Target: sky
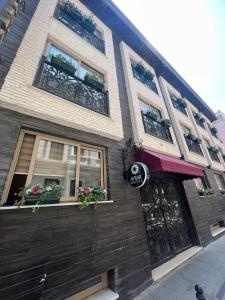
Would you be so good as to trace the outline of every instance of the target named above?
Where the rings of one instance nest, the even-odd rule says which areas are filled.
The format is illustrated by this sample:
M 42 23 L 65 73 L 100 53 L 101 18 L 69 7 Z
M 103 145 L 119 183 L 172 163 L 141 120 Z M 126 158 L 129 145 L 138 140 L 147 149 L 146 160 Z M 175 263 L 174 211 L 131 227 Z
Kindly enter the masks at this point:
M 225 113 L 225 0 L 125 0 L 112 0 L 150 42 L 189 84 L 195 91 L 214 111 L 221 110 Z

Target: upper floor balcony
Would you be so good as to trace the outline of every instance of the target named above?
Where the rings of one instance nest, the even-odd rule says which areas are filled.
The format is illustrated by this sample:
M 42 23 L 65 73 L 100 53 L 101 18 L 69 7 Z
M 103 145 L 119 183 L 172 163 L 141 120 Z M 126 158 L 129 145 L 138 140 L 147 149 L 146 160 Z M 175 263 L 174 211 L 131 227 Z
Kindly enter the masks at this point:
M 172 101 L 173 107 L 180 111 L 181 112 L 185 115 L 187 116 L 187 112 L 186 109 L 187 105 L 185 101 L 181 98 L 178 98 L 174 95 L 170 95 L 170 97 Z
M 190 152 L 194 152 L 196 154 L 203 156 L 203 153 L 200 145 L 201 141 L 201 139 L 193 135 L 190 131 L 186 131 L 184 134 L 184 137 L 187 145 Z
M 82 78 L 78 77 L 76 71 L 77 71 L 75 67 L 60 60 L 53 56 L 50 61 L 47 57 L 43 56 L 35 82 L 35 86 L 48 92 L 65 99 L 69 101 L 87 108 L 101 114 L 108 116 L 109 112 L 108 93 L 104 89 L 104 85 L 100 82 L 94 79 L 94 75 L 87 75 L 88 73 Z
M 131 64 L 134 78 L 138 79 L 141 82 L 157 94 L 158 94 L 158 91 L 155 82 L 153 81 L 154 75 L 150 71 L 146 70 L 144 66 L 140 63 L 136 63 L 132 61 Z
M 172 137 L 171 136 L 169 127 L 171 126 L 169 123 L 165 122 L 170 120 L 159 120 L 157 116 L 157 115 L 150 111 L 146 112 L 141 111 L 144 128 L 146 133 L 154 136 L 161 139 L 171 143 L 173 143 Z
M 193 114 L 196 124 L 202 128 L 205 129 L 204 122 L 205 124 L 205 118 L 203 117 L 198 113 L 193 112 Z
M 219 152 L 217 148 L 213 146 L 208 146 L 208 151 L 212 160 L 220 163 L 220 160 L 218 154 Z
M 68 2 L 63 5 L 58 5 L 55 11 L 55 18 L 57 19 L 89 43 L 97 49 L 103 53 L 105 53 L 105 43 L 103 39 L 101 31 L 99 31 L 96 27 L 96 25 L 91 16 L 89 16 L 83 15 L 81 11 L 73 4 Z

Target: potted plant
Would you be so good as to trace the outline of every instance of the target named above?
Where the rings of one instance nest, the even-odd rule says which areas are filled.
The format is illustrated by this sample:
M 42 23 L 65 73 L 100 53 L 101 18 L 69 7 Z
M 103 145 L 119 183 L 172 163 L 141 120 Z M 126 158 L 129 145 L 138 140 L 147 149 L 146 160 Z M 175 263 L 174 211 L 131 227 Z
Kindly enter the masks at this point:
M 104 89 L 104 85 L 100 80 L 100 78 L 96 75 L 92 75 L 87 73 L 85 76 L 84 81 L 95 88 L 96 88 L 102 91 Z
M 199 145 L 202 141 L 200 138 L 196 137 L 195 140 Z
M 54 184 L 48 184 L 42 185 L 38 184 L 34 186 L 33 187 L 29 186 L 22 188 L 18 196 L 21 198 L 21 202 L 26 205 L 47 204 L 53 204 L 58 203 L 62 194 L 62 188 L 60 185 Z
M 199 120 L 202 124 L 203 123 L 205 122 L 205 118 L 201 116 L 200 116 Z
M 68 14 L 74 19 L 79 22 L 81 22 L 83 17 L 81 12 L 77 7 L 77 6 L 69 1 L 68 0 L 65 4 L 65 9 Z
M 150 71 L 146 71 L 144 74 L 145 79 L 149 81 L 152 81 L 154 78 L 154 73 L 153 75 Z
M 83 25 L 85 29 L 89 32 L 93 34 L 95 32 L 96 28 L 96 24 L 93 19 L 92 16 L 84 16 L 83 19 Z
M 154 111 L 150 110 L 146 112 L 145 115 L 148 119 L 155 120 L 155 122 L 158 118 L 158 116 Z
M 179 105 L 186 108 L 187 106 L 186 101 L 182 98 L 178 98 L 177 100 Z
M 202 196 L 206 197 L 210 196 L 214 194 L 214 191 L 210 188 L 206 188 L 208 189 L 200 189 L 198 192 L 200 196 Z
M 217 134 L 218 132 L 217 128 L 213 127 L 212 126 L 211 131 L 213 134 Z
M 172 125 L 172 123 L 170 119 L 163 119 L 161 122 L 164 126 L 169 127 L 173 126 Z
M 78 190 L 78 197 L 80 204 L 80 209 L 82 209 L 88 207 L 91 202 L 95 203 L 95 206 L 97 206 L 99 202 L 104 201 L 106 200 L 106 196 L 107 194 L 106 190 L 101 187 L 97 186 L 92 186 L 88 187 L 79 187 Z
M 144 74 L 146 71 L 144 66 L 142 62 L 138 62 L 134 67 L 135 71 L 141 76 L 144 75 Z
M 194 135 L 190 132 L 186 133 L 185 132 L 185 137 L 186 137 L 191 140 L 194 140 L 195 139 L 195 135 Z
M 64 57 L 60 54 L 55 55 L 57 56 L 52 56 L 51 59 L 51 65 L 57 69 L 61 70 L 62 71 L 71 76 L 75 76 L 74 75 L 76 71 L 76 68 L 74 66 L 72 62 L 72 60 L 69 60 Z

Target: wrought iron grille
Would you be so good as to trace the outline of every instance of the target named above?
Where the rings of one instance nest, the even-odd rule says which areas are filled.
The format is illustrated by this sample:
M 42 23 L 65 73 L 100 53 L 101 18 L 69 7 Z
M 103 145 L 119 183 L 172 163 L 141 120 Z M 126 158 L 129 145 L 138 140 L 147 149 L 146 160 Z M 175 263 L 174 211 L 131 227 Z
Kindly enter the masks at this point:
M 220 162 L 220 160 L 217 152 L 214 151 L 210 149 L 208 149 L 208 151 L 212 160 L 215 161 Z
M 179 111 L 186 115 L 187 115 L 187 114 L 186 110 L 184 106 L 179 104 L 179 103 L 176 98 L 172 96 L 171 98 L 173 106 L 175 106 L 173 107 L 179 110 Z
M 214 136 L 216 138 L 218 138 L 217 133 L 218 132 L 214 131 L 216 129 L 209 127 L 210 131 L 213 137 Z
M 185 136 L 185 139 L 190 152 L 193 152 L 202 156 L 203 156 L 203 153 L 199 143 L 198 142 L 191 139 Z
M 194 115 L 195 120 L 197 125 L 198 125 L 204 129 L 205 129 L 204 124 L 205 123 L 201 121 L 197 115 Z
M 40 68 L 36 79 L 34 84 L 39 88 L 44 90 L 55 95 L 77 104 L 85 107 L 89 109 L 107 116 L 109 115 L 108 100 L 108 93 L 97 88 L 92 86 L 79 78 L 73 75 L 73 76 L 67 74 L 62 70 L 58 69 L 49 62 L 48 62 L 44 56 L 42 59 Z
M 146 116 L 142 111 L 142 118 L 144 126 L 145 132 L 154 136 L 172 143 L 173 142 L 172 139 L 169 128 L 161 123 L 160 121 L 151 119 L 147 117 Z
M 144 214 L 147 238 L 152 266 L 155 267 L 174 256 L 181 251 L 191 246 L 192 242 L 187 223 L 187 214 L 184 203 L 183 195 L 183 191 L 180 186 L 180 182 L 178 177 L 172 177 L 168 176 L 164 178 L 158 178 L 153 175 L 153 177 L 149 182 L 142 190 L 142 199 Z
M 147 80 L 144 76 L 139 74 L 135 69 L 134 65 L 132 63 L 133 76 L 147 86 L 153 91 L 158 94 L 158 92 L 155 82 L 151 81 L 152 80 Z
M 82 22 L 79 22 L 72 18 L 67 12 L 63 6 L 59 5 L 58 5 L 55 12 L 55 17 L 65 25 L 70 28 L 70 29 L 81 37 L 97 49 L 103 53 L 105 53 L 105 42 L 93 33 L 88 32 L 82 25 Z

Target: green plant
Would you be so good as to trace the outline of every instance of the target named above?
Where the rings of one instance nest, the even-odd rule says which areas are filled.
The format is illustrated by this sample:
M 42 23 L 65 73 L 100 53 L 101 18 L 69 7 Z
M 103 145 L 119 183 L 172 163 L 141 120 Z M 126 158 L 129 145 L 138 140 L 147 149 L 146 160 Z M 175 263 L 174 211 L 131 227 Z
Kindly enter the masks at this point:
M 94 20 L 92 16 L 84 16 L 83 19 L 83 24 L 87 31 L 91 32 L 89 33 L 94 33 L 94 32 L 96 29 L 96 22 L 95 24 Z
M 139 62 L 134 65 L 134 69 L 135 69 L 138 74 L 139 72 L 139 75 L 144 75 L 144 74 L 146 71 L 144 66 L 142 62 Z
M 81 11 L 79 10 L 77 6 L 69 1 L 68 0 L 65 4 L 65 8 L 68 13 L 73 17 L 74 17 L 79 20 L 81 20 L 83 16 L 82 15 Z
M 99 77 L 100 76 L 94 75 L 92 75 L 87 73 L 85 76 L 84 80 L 92 85 L 94 85 L 94 87 L 96 87 L 101 90 L 104 88 L 104 85 Z
M 35 199 L 35 204 L 44 204 L 45 200 L 51 198 L 55 198 L 59 199 L 60 198 L 62 194 L 62 190 L 63 190 L 61 186 L 56 184 L 48 184 L 40 185 L 38 184 L 32 187 L 30 186 L 26 186 L 22 188 L 18 195 L 21 199 L 21 204 L 23 204 L 27 201 L 26 200 L 33 197 L 34 201 Z
M 210 188 L 206 188 L 208 189 L 202 189 L 198 191 L 200 196 L 208 197 L 209 196 L 214 195 L 214 191 Z
M 145 115 L 148 119 L 155 120 L 159 119 L 158 118 L 158 116 L 154 111 L 150 110 L 146 112 Z
M 79 187 L 78 191 L 78 195 L 80 204 L 80 209 L 83 209 L 88 207 L 91 202 L 95 203 L 95 208 L 97 208 L 98 203 L 105 200 L 106 198 L 106 194 L 107 194 L 106 190 L 101 187 L 97 186 L 92 186 L 88 187 Z
M 72 61 L 72 59 L 68 59 L 61 55 L 62 54 L 57 54 L 56 56 L 52 56 L 52 58 L 54 58 L 59 62 L 61 62 L 70 66 L 74 67 L 74 65 Z
M 150 71 L 146 71 L 144 75 L 145 79 L 151 81 L 154 79 L 154 73 L 153 75 Z
M 164 119 L 160 122 L 165 126 L 170 127 L 172 126 L 172 123 L 170 119 Z
M 187 106 L 186 101 L 182 98 L 178 98 L 177 101 L 179 105 L 185 107 L 186 109 Z

